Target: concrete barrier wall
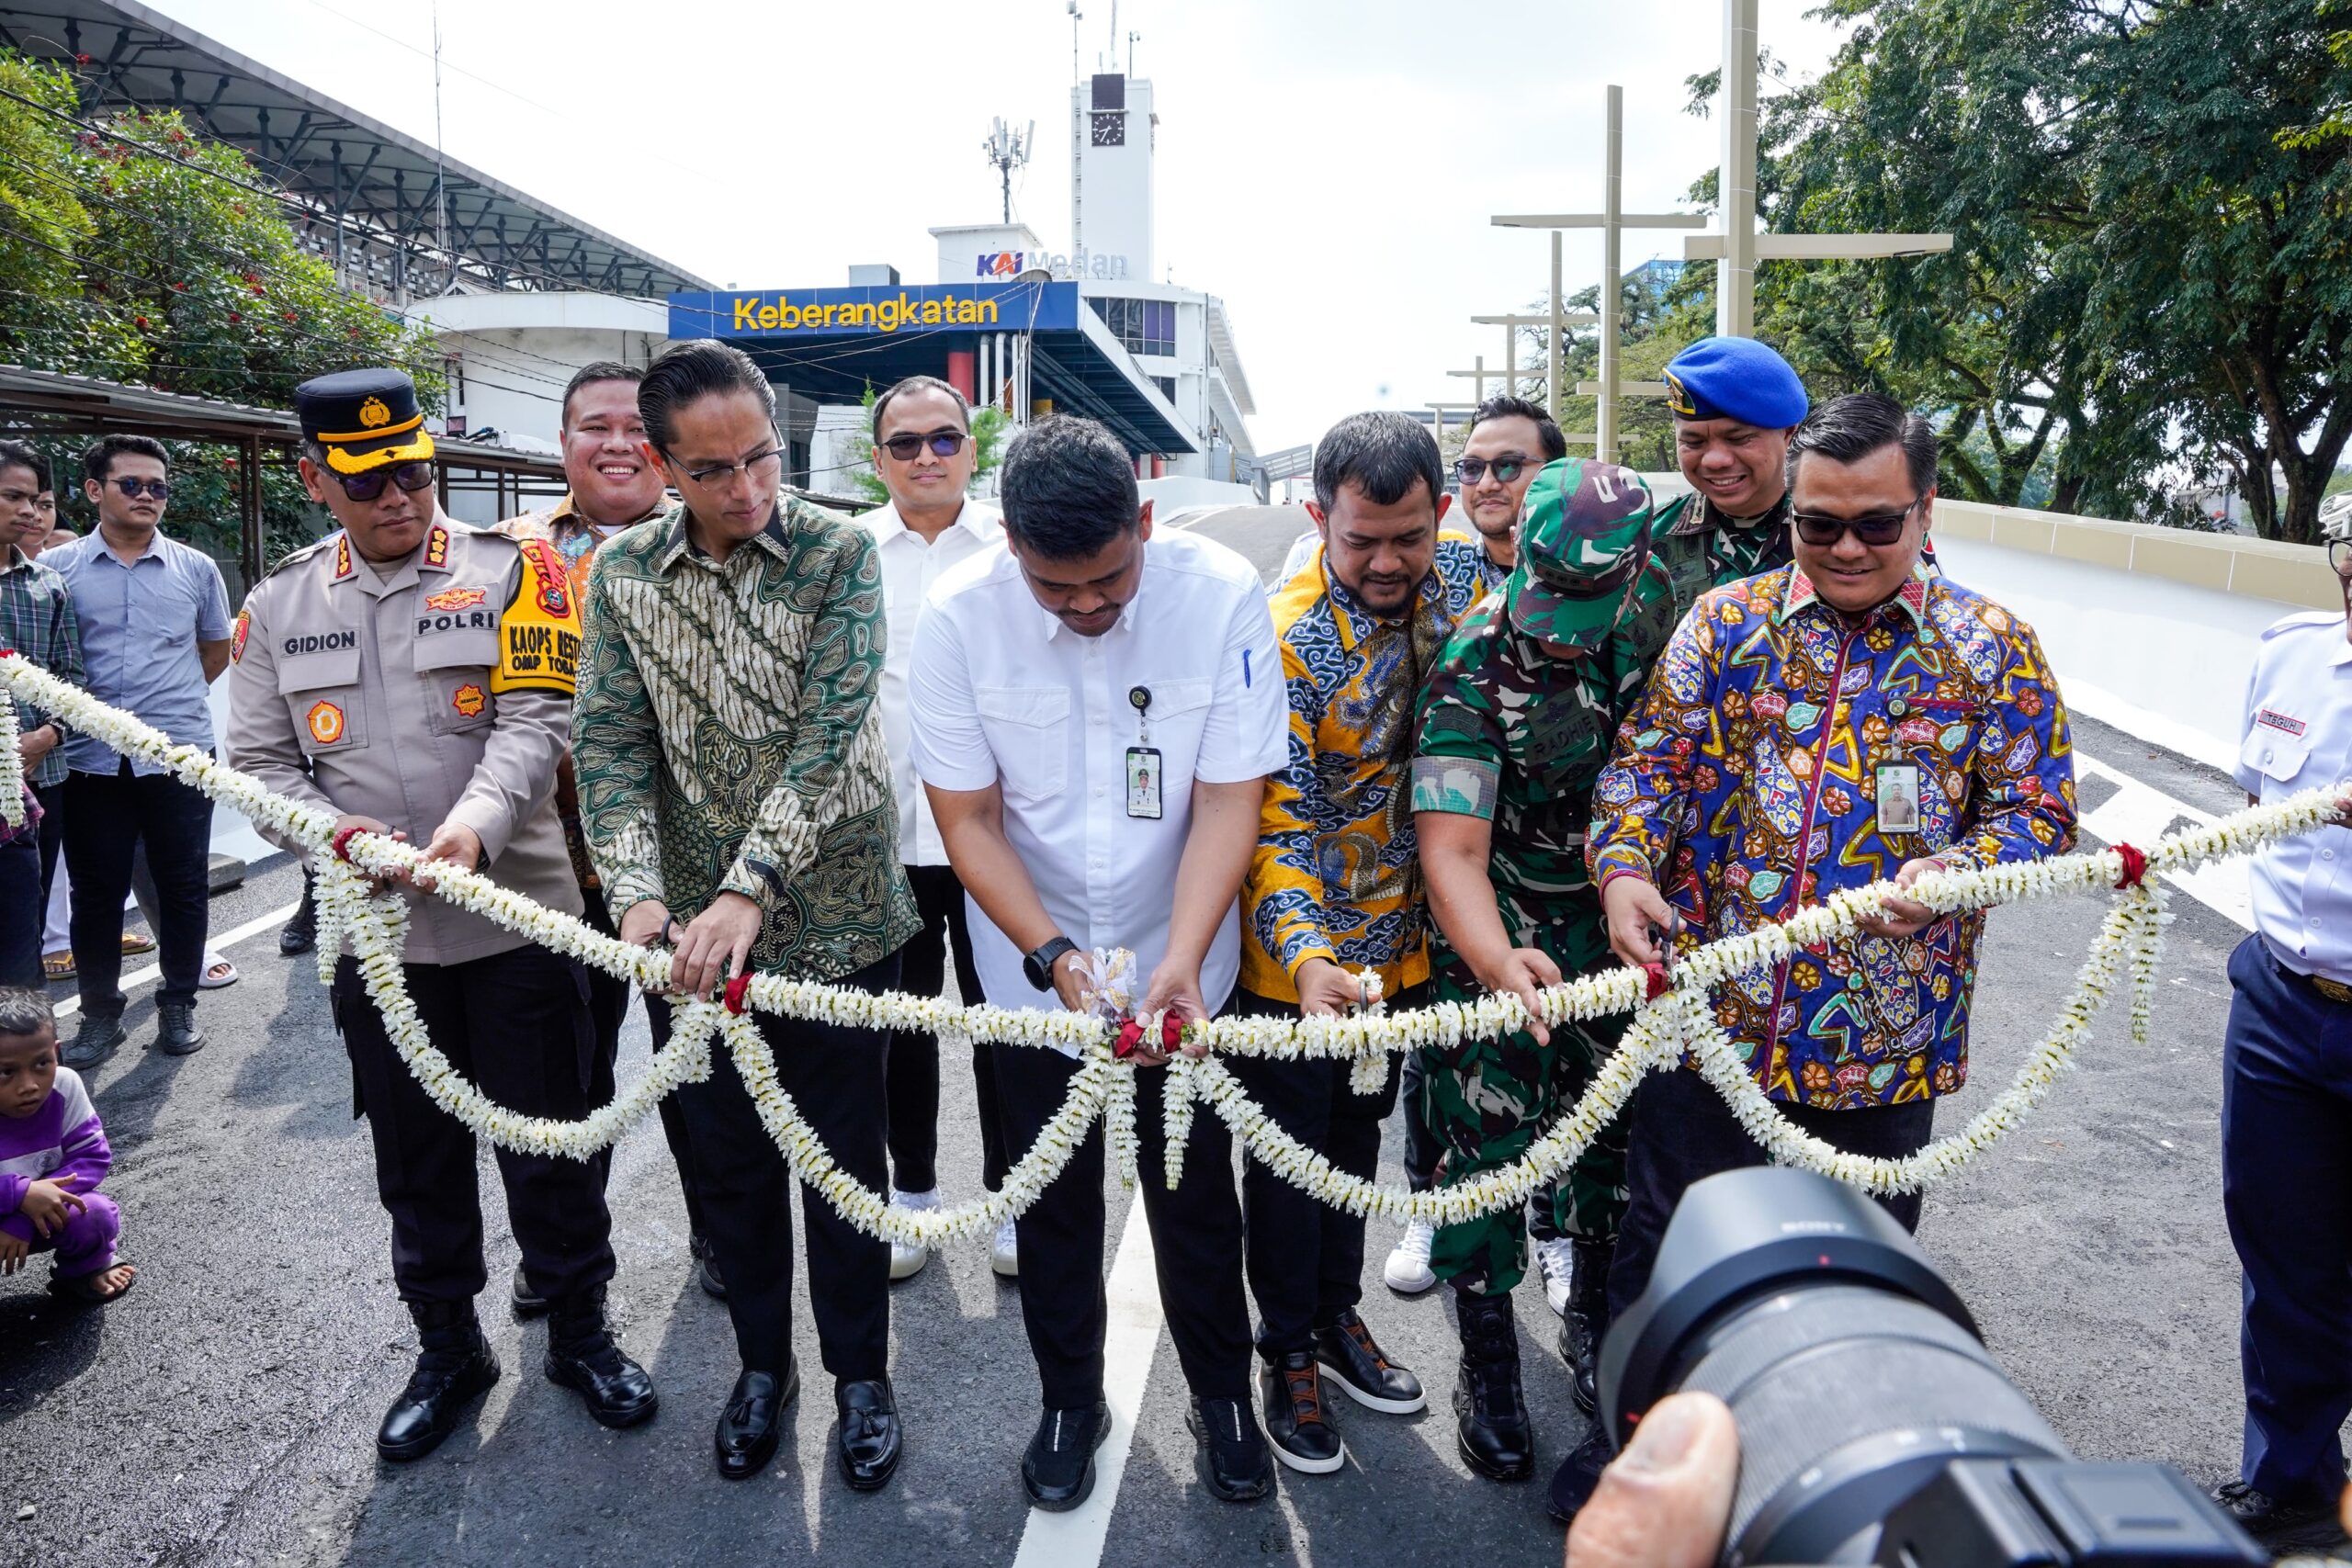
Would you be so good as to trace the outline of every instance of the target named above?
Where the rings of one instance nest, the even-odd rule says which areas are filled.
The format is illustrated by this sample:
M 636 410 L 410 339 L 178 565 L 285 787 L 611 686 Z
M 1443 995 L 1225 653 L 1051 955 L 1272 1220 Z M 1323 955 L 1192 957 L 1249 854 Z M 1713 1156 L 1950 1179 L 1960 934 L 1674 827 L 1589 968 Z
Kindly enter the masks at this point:
M 2271 601 L 2301 608 L 2340 609 L 2342 594 L 2322 547 L 2267 541 L 2239 535 L 2220 535 L 1952 501 L 1936 502 L 1934 530 L 1939 540 L 1971 539 L 2023 554 L 2078 562 L 2139 577 L 2156 578 L 2235 596 Z

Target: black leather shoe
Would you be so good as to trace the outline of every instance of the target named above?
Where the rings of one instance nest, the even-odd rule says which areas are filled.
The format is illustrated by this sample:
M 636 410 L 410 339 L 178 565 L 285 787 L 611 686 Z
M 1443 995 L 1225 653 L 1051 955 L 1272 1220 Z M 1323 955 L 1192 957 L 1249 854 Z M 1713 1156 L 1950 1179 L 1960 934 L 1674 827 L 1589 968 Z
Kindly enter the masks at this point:
M 1596 1489 L 1602 1472 L 1614 1457 L 1614 1450 L 1601 1427 L 1596 1422 L 1582 1441 L 1557 1467 L 1550 1483 L 1547 1510 L 1555 1520 L 1565 1525 L 1570 1523 Z
M 1265 1438 L 1242 1401 L 1194 1398 L 1190 1403 L 1186 1421 L 1196 1440 L 1196 1472 L 1204 1487 L 1217 1499 L 1237 1504 L 1263 1498 L 1273 1487 L 1273 1464 Z
M 302 897 L 296 911 L 280 931 L 278 944 L 280 954 L 290 957 L 312 952 L 316 943 L 316 908 L 314 886 L 307 874 L 304 877 Z
M 799 1380 L 797 1362 L 790 1364 L 781 1383 L 773 1374 L 745 1370 L 739 1377 L 716 1427 L 715 1446 L 720 1477 L 738 1481 L 756 1474 L 766 1465 L 777 1447 L 781 1413 L 797 1393 Z
M 1289 1354 L 1261 1369 L 1261 1412 L 1265 1437 L 1278 1461 L 1292 1469 L 1309 1474 L 1331 1473 L 1342 1468 L 1347 1456 L 1344 1441 L 1324 1408 L 1318 1362 L 1312 1351 Z
M 700 1286 L 707 1294 L 723 1302 L 727 1297 L 727 1288 L 715 1258 L 715 1254 L 707 1237 L 693 1235 L 690 1238 L 690 1254 L 696 1261 Z
M 1034 1506 L 1048 1511 L 1066 1511 L 1080 1505 L 1091 1491 L 1095 1479 L 1094 1452 L 1107 1438 L 1111 1422 L 1107 1405 L 1098 1401 L 1094 1405 L 1046 1410 L 1021 1464 L 1023 1483 Z
M 195 1006 L 192 1002 L 166 1001 L 160 1004 L 158 1010 L 158 1031 L 154 1046 L 166 1055 L 179 1056 L 190 1055 L 202 1048 L 206 1038 L 195 1023 Z
M 511 1292 L 512 1311 L 516 1322 L 525 1321 L 546 1314 L 549 1309 L 548 1301 L 533 1291 L 528 1282 L 523 1267 L 519 1261 L 514 1267 L 511 1279 Z
M 581 1393 L 593 1418 L 608 1428 L 624 1428 L 647 1421 L 658 1408 L 658 1394 L 649 1374 L 614 1343 L 605 1319 L 605 1287 L 599 1287 L 549 1302 L 548 1338 L 543 1369 L 549 1381 Z
M 1351 1398 L 1369 1408 L 1389 1414 L 1410 1414 L 1426 1408 L 1426 1393 L 1418 1377 L 1408 1370 L 1392 1363 L 1371 1335 L 1353 1308 L 1340 1312 L 1331 1325 L 1316 1332 L 1315 1358 Z
M 885 1380 L 842 1381 L 836 1385 L 836 1404 L 838 1418 L 837 1455 L 842 1478 L 854 1491 L 876 1491 L 887 1483 L 897 1468 L 902 1452 L 902 1429 L 891 1384 Z
M 1532 1478 L 1533 1434 L 1523 1393 L 1510 1296 L 1480 1294 L 1456 1290 L 1456 1311 L 1463 1348 L 1453 1399 L 1460 1452 L 1474 1472 L 1495 1481 L 1516 1483 Z
M 2218 1505 L 2248 1534 L 2275 1552 L 2325 1551 L 2343 1542 L 2346 1537 L 2339 1525 L 2335 1502 L 2325 1496 L 2297 1503 L 2283 1503 L 2241 1481 L 2233 1481 L 2215 1489 L 2211 1495 Z
M 421 1349 L 412 1378 L 384 1416 L 377 1438 L 378 1452 L 388 1461 L 409 1461 L 431 1452 L 454 1430 L 463 1416 L 498 1380 L 502 1370 L 480 1329 L 470 1302 L 411 1303 L 410 1310 L 419 1328 Z
M 74 1039 L 62 1049 L 59 1058 L 63 1065 L 81 1070 L 96 1066 L 113 1053 L 127 1038 L 119 1010 L 110 1012 L 84 1012 Z
M 1607 1286 L 1608 1276 L 1613 1258 L 1613 1244 L 1576 1238 L 1570 1243 L 1574 1259 L 1568 1300 L 1562 1316 L 1557 1343 L 1558 1352 L 1572 1374 L 1572 1398 L 1579 1412 L 1590 1417 L 1597 1410 L 1597 1367 L 1599 1351 L 1610 1323 Z

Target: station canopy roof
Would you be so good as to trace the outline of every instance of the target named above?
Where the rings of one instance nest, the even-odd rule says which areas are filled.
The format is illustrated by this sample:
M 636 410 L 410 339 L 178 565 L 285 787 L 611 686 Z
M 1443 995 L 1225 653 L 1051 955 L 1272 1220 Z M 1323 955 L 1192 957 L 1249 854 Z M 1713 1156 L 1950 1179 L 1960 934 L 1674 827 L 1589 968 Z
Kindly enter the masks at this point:
M 1027 339 L 1031 345 L 1031 397 L 1050 400 L 1056 412 L 1080 414 L 1104 423 L 1136 456 L 1186 454 L 1199 449 L 1171 403 L 1092 310 L 1083 306 L 1075 282 L 1016 282 L 680 292 L 671 296 L 669 336 L 722 338 L 749 352 L 775 384 L 822 402 L 853 402 L 910 374 L 945 375 L 950 353 L 977 352 L 983 335 Z
M 356 239 L 371 240 L 454 275 L 441 280 L 473 288 L 599 290 L 647 298 L 712 287 L 707 280 L 582 221 L 247 58 L 134 0 L 0 0 L 0 42 L 30 57 L 72 64 L 82 85 L 85 115 L 127 108 L 177 108 L 204 134 L 236 146 L 330 231 L 339 219 Z M 444 180 L 449 254 L 441 254 L 435 176 Z

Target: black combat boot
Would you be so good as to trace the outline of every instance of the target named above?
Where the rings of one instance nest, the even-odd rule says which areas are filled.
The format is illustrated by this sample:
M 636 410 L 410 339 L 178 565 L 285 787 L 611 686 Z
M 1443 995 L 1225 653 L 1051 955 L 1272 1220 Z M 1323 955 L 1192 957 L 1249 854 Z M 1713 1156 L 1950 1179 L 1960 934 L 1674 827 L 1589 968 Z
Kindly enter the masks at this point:
M 1478 1473 L 1498 1482 L 1522 1482 L 1532 1477 L 1533 1434 L 1522 1388 L 1511 1301 L 1509 1295 L 1482 1295 L 1457 1288 L 1455 1299 L 1462 1349 L 1454 1403 L 1458 1418 L 1458 1445 L 1466 1462 Z
M 628 1427 L 651 1417 L 658 1406 L 658 1395 L 648 1373 L 615 1345 L 605 1322 L 605 1286 L 599 1285 L 570 1296 L 550 1298 L 545 1371 L 549 1381 L 580 1393 L 594 1420 L 609 1428 Z
M 1572 1396 L 1578 1410 L 1589 1417 L 1597 1409 L 1597 1364 L 1600 1347 L 1609 1325 L 1608 1276 L 1613 1258 L 1613 1243 L 1575 1238 L 1571 1243 L 1574 1258 L 1569 1294 L 1558 1335 L 1558 1352 L 1572 1374 Z
M 429 1453 L 453 1431 L 465 1413 L 500 1377 L 500 1366 L 482 1335 L 470 1302 L 409 1303 L 420 1336 L 421 1350 L 410 1381 L 384 1416 L 376 1442 L 380 1455 L 390 1461 L 413 1461 Z
M 311 952 L 315 948 L 317 918 L 314 881 L 307 872 L 303 875 L 302 894 L 297 909 L 280 931 L 278 944 L 281 954 L 291 957 Z

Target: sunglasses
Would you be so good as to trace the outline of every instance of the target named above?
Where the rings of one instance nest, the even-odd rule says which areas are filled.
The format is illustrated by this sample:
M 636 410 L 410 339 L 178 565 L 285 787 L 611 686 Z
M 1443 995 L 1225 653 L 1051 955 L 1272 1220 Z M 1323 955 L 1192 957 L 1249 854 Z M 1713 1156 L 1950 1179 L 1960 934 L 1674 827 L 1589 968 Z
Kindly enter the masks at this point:
M 143 479 L 129 477 L 119 477 L 111 481 L 117 490 L 127 498 L 137 501 L 142 494 L 160 502 L 168 498 L 171 487 L 167 479 Z
M 1899 512 L 1849 518 L 1807 513 L 1792 513 L 1791 520 L 1799 537 L 1808 545 L 1818 548 L 1836 545 L 1842 535 L 1850 531 L 1864 546 L 1883 547 L 1897 542 L 1912 514 L 1926 499 L 1923 495 Z
M 943 429 L 924 434 L 902 434 L 879 443 L 896 461 L 906 462 L 914 460 L 925 446 L 936 457 L 948 457 L 960 451 L 968 438 L 967 433 Z
M 1483 458 L 1464 458 L 1456 461 L 1453 472 L 1464 484 L 1476 485 L 1481 483 L 1490 469 L 1498 482 L 1508 484 L 1515 481 L 1530 465 L 1530 459 L 1518 457 L 1509 457 L 1490 461 Z
M 373 469 L 355 475 L 334 475 L 348 497 L 357 502 L 373 502 L 381 495 L 388 481 L 406 492 L 421 491 L 432 486 L 435 479 L 434 465 L 428 461 L 415 460 Z

